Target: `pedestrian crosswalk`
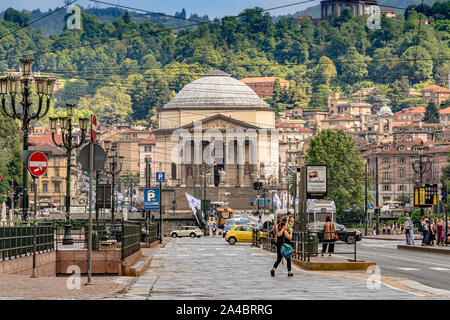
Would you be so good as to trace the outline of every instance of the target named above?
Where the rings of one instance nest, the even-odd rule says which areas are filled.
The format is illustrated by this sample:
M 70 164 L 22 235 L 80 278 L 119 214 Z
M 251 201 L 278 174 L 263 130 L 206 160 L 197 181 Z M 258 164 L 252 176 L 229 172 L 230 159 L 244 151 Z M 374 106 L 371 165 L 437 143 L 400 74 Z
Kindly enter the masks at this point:
M 398 267 L 396 268 L 401 270 L 408 271 L 422 271 L 423 269 L 412 268 L 408 267 Z M 442 271 L 450 271 L 450 268 L 433 267 L 432 267 L 427 268 L 431 270 Z

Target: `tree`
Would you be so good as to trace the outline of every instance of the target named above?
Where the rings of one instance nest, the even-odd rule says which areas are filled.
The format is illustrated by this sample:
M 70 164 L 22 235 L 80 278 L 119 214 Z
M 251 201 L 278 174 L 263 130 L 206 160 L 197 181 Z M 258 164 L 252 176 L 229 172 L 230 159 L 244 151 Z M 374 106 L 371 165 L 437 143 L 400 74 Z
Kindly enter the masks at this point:
M 122 18 L 125 23 L 127 24 L 131 23 L 131 18 L 128 11 L 126 11 Z
M 424 122 L 429 123 L 439 123 L 439 115 L 438 110 L 436 106 L 432 101 L 431 104 L 430 102 L 426 108 L 426 111 L 424 117 Z
M 22 27 L 28 24 L 31 20 L 31 13 L 28 11 L 24 10 L 21 12 L 12 8 L 9 8 L 5 11 L 4 16 L 4 20 L 10 22 L 17 23 Z
M 318 85 L 325 85 L 330 86 L 331 82 L 335 79 L 337 74 L 335 65 L 331 59 L 325 56 L 322 56 L 319 60 L 317 67 L 313 70 L 312 74 L 313 80 L 313 84 Z
M 347 84 L 354 84 L 359 81 L 363 81 L 368 76 L 367 65 L 367 58 L 364 57 L 364 55 L 359 54 L 355 47 L 350 47 L 347 51 L 345 55 L 341 56 L 338 60 L 340 64 L 340 72 L 342 77 L 343 82 Z
M 335 201 L 338 217 L 344 215 L 344 211 L 353 207 L 363 208 L 364 204 L 364 193 L 365 171 L 363 159 L 355 146 L 355 142 L 351 136 L 347 136 L 342 130 L 334 131 L 330 129 L 326 129 L 321 131 L 318 135 L 311 139 L 307 153 L 306 160 L 306 164 L 311 165 L 326 165 L 328 178 L 328 199 Z

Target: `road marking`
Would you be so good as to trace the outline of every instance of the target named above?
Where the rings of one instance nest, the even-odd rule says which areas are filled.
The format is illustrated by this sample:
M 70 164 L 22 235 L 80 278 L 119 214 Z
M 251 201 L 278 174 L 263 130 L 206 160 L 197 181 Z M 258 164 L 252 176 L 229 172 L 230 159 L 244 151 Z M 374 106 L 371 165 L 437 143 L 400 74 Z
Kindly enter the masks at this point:
M 450 271 L 450 269 L 446 268 L 434 267 L 430 267 L 429 269 L 440 271 Z
M 405 267 L 407 268 L 401 267 L 397 267 L 397 269 L 399 269 L 407 271 L 419 271 L 420 269 L 415 268 L 411 268 Z
M 224 254 L 224 256 L 236 256 L 236 254 Z
M 443 264 L 426 261 L 422 260 L 406 258 L 392 255 L 389 255 L 377 253 L 372 253 L 363 251 L 359 251 L 360 255 L 362 252 L 363 256 L 365 254 L 371 255 L 382 256 L 396 259 L 400 259 L 410 261 L 419 262 L 427 264 L 431 264 L 434 265 L 447 267 L 449 265 L 447 264 Z

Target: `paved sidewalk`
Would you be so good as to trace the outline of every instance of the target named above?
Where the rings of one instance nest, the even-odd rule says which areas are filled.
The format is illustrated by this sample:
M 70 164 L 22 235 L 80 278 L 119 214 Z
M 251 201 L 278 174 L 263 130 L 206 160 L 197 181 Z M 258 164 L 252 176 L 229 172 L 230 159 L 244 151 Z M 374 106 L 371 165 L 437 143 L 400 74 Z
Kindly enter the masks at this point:
M 368 285 L 367 272 L 313 272 L 303 270 L 293 265 L 294 277 L 287 277 L 286 264 L 280 264 L 274 277 L 270 277 L 270 270 L 276 258 L 275 254 L 256 248 L 252 248 L 247 244 L 228 245 L 222 238 L 202 238 L 198 239 L 184 238 L 176 238 L 158 251 L 154 257 L 149 268 L 144 274 L 120 299 L 139 300 L 192 300 L 203 299 L 246 300 L 250 299 L 261 300 L 273 299 L 277 300 L 340 299 L 384 299 L 388 300 L 395 299 L 407 300 L 412 299 L 437 298 L 382 282 L 379 290 Z
M 398 244 L 397 249 L 423 252 L 433 253 L 446 254 L 450 254 L 450 246 L 444 247 L 440 247 L 436 245 L 432 246 L 431 245 L 423 246 L 422 247 L 420 243 L 416 243 L 415 245 L 399 245 Z
M 72 284 L 76 283 L 73 278 L 65 277 L 47 277 L 31 278 L 28 276 L 0 274 L 0 300 L 15 300 L 22 299 L 26 300 L 43 299 L 68 300 L 84 300 L 112 298 L 119 294 L 135 281 L 135 277 L 93 276 L 92 279 L 93 285 L 86 286 L 87 277 L 81 276 L 80 288 L 71 290 L 68 289 L 67 283 Z
M 404 240 L 406 244 L 406 236 L 404 235 L 375 235 L 377 236 L 372 235 L 364 236 L 365 235 L 361 236 L 366 239 L 386 240 L 391 240 L 389 241 L 396 240 Z M 415 234 L 414 237 L 415 241 L 422 240 L 422 235 L 418 234 Z

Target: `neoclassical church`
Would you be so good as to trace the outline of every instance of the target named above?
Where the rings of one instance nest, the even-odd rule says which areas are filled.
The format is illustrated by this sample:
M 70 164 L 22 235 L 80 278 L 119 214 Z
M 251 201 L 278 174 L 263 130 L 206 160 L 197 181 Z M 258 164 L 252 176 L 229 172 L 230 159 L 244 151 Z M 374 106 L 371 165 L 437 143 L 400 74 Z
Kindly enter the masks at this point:
M 264 181 L 268 184 L 274 184 L 278 179 L 280 171 L 279 160 L 278 132 L 275 128 L 275 111 L 249 87 L 229 74 L 219 70 L 215 70 L 188 84 L 169 102 L 158 112 L 159 129 L 154 132 L 156 139 L 155 157 L 151 160 L 154 171 L 164 171 L 168 180 L 166 186 L 177 194 L 172 197 L 177 200 L 182 198 L 178 193 L 193 193 L 195 189 L 206 184 L 209 198 L 213 201 L 223 200 L 219 190 L 224 191 L 229 194 L 230 205 L 234 205 L 231 198 L 240 198 L 239 195 L 254 194 L 253 182 Z M 235 203 L 235 205 L 251 209 L 250 204 L 245 206 Z M 177 201 L 177 208 L 182 209 L 179 205 Z

